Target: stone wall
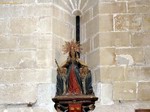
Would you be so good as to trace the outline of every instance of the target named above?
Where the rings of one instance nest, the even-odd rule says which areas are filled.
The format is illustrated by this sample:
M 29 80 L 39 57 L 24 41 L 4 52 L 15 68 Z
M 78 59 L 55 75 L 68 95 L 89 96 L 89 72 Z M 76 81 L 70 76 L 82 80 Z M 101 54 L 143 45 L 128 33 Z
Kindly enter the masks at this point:
M 55 111 L 51 99 L 55 94 L 56 72 L 56 65 L 54 61 L 56 59 L 60 63 L 67 57 L 61 53 L 61 47 L 65 40 L 72 40 L 75 36 L 75 16 L 71 14 L 72 10 L 67 7 L 62 0 L 1 0 L 0 3 L 0 112 L 51 112 Z M 82 55 L 81 55 L 92 71 L 93 79 L 93 86 L 96 94 L 99 98 L 99 100 L 96 104 L 95 112 L 134 112 L 134 109 L 141 108 L 150 108 L 150 57 L 149 59 L 150 53 L 150 32 L 149 34 L 150 26 L 150 18 L 149 14 L 150 10 L 150 0 L 88 0 L 82 0 L 81 5 L 85 7 L 81 16 L 81 39 L 83 50 Z
M 85 11 L 81 17 L 82 27 L 82 33 L 83 53 L 83 57 L 92 70 L 93 76 L 93 83 L 96 93 L 99 98 L 99 100 L 96 105 L 96 108 L 94 112 L 134 112 L 134 109 L 143 108 L 150 108 L 150 71 L 149 61 L 150 51 L 150 37 L 149 33 L 150 29 L 150 18 L 149 14 L 150 10 L 150 0 L 99 0 L 97 4 L 89 8 Z
M 51 98 L 55 95 L 56 67 L 54 59 L 57 59 L 59 63 L 64 58 L 62 57 L 61 46 L 65 40 L 71 40 L 74 36 L 75 18 L 68 11 L 64 10 L 59 2 L 50 0 L 1 0 L 0 3 L 0 112 L 50 112 L 54 111 L 53 104 Z

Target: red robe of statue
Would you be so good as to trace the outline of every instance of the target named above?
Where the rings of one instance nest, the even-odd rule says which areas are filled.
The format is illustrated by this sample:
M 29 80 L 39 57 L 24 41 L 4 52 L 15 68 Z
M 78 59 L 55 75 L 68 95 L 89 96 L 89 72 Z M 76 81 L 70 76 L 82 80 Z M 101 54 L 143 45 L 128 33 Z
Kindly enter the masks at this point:
M 74 67 L 73 64 L 70 72 L 69 80 L 69 84 L 68 93 L 71 94 L 81 94 L 82 92 L 79 84 L 78 83 L 76 75 L 75 74 Z

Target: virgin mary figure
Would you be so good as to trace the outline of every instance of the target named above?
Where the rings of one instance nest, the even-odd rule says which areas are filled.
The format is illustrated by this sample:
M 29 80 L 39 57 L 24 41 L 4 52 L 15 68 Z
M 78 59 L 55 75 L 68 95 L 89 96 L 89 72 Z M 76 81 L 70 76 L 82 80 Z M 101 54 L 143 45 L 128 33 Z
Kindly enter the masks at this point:
M 57 69 L 57 82 L 56 89 L 57 87 L 56 96 L 61 95 L 72 95 L 93 94 L 92 82 L 91 73 L 86 64 L 84 64 L 80 59 L 79 61 L 78 53 L 81 51 L 80 44 L 77 43 L 73 41 L 69 42 L 66 42 L 63 48 L 64 53 L 68 53 L 68 57 L 64 64 L 62 64 L 62 66 Z

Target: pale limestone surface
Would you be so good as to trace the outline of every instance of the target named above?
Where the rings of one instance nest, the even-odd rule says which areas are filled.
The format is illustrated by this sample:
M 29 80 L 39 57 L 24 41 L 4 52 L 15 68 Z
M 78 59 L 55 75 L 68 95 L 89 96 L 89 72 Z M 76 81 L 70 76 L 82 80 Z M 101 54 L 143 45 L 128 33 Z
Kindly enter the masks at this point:
M 150 100 L 150 96 L 146 94 L 150 94 L 150 88 L 149 84 L 150 86 L 150 82 L 139 82 L 138 85 L 138 99 L 141 100 L 149 101 Z
M 130 46 L 130 40 L 129 33 L 127 32 L 110 32 L 106 33 L 99 33 L 99 37 L 96 37 L 100 39 L 99 42 L 100 42 L 99 46 L 102 47 L 126 47 Z
M 101 82 L 106 82 L 104 83 L 108 82 L 111 83 L 115 81 L 124 81 L 124 67 L 102 67 L 100 68 L 100 72 L 101 76 L 100 74 L 101 78 Z
M 133 14 L 126 14 L 122 15 L 117 15 L 114 17 L 115 25 L 115 31 L 141 31 L 142 29 L 142 16 L 141 15 Z
M 96 104 L 96 108 L 93 112 L 133 112 L 139 108 L 150 108 L 149 95 L 150 77 L 149 73 L 150 53 L 149 54 L 150 48 L 149 34 L 150 26 L 149 16 L 150 8 L 150 0 L 99 0 L 99 3 L 93 6 L 84 12 L 81 18 L 81 26 L 82 30 L 81 35 L 84 36 L 82 42 L 85 48 L 83 55 L 94 73 L 93 78 L 94 85 L 100 83 L 101 85 L 100 90 L 102 94 L 98 94 L 99 100 Z M 99 60 L 99 64 L 95 63 Z
M 95 16 L 97 17 L 92 18 L 92 20 L 87 23 L 86 26 L 86 38 L 91 38 L 96 34 L 99 32 L 99 16 Z
M 144 46 L 147 47 L 145 46 L 149 47 L 150 45 L 150 41 L 149 36 L 150 38 L 150 33 L 148 32 L 138 32 L 136 33 L 132 33 L 130 34 L 131 38 L 131 42 L 132 46 L 136 47 L 140 47 Z
M 112 88 L 112 84 L 101 84 L 101 98 L 100 96 L 101 100 L 101 105 L 110 105 L 114 104 L 112 97 L 112 93 L 113 89 Z
M 51 99 L 55 96 L 56 78 L 56 74 L 53 73 L 54 69 L 56 72 L 56 66 L 54 61 L 55 57 L 58 60 L 62 60 L 62 56 L 61 47 L 65 40 L 70 40 L 74 37 L 75 19 L 73 15 L 69 12 L 65 10 L 57 4 L 53 4 L 51 0 L 46 1 L 36 0 L 19 0 L 7 1 L 3 0 L 5 1 L 0 1 L 0 54 L 0 105 L 0 111 L 3 112 L 55 112 L 54 104 Z M 54 40 L 62 40 L 57 44 L 53 44 Z M 32 105 L 32 107 L 28 107 L 28 103 Z
M 15 34 L 30 34 L 35 32 L 37 25 L 36 27 L 37 22 L 35 18 L 15 18 L 11 20 L 10 23 L 10 33 Z
M 116 100 L 136 100 L 136 83 L 134 82 L 114 82 L 113 85 L 113 99 Z
M 126 2 L 117 2 L 119 3 L 113 2 L 108 2 L 104 3 L 100 2 L 98 7 L 99 11 L 99 13 L 104 14 L 109 13 L 107 14 L 118 13 L 125 13 L 126 11 Z
M 91 69 L 92 68 L 93 68 L 99 65 L 100 60 L 99 55 L 100 57 L 100 52 L 101 51 L 97 50 L 96 51 L 88 55 L 87 56 L 87 63 Z M 93 61 L 93 59 L 94 59 L 94 60 Z
M 36 93 L 37 95 L 37 86 L 32 84 L 7 84 L 9 85 L 0 84 L 0 90 L 1 88 L 0 97 L 0 104 L 19 104 L 32 103 L 36 103 L 37 98 Z
M 66 40 L 72 40 L 75 36 L 75 15 L 72 14 L 73 8 L 69 1 L 64 2 L 64 0 L 1 0 L 0 3 L 0 112 L 55 112 L 51 98 L 55 97 L 56 69 L 56 65 L 54 61 L 56 58 L 60 65 L 67 56 L 62 54 L 62 46 Z M 83 43 L 83 51 L 81 55 L 92 71 L 94 93 L 99 99 L 96 103 L 96 107 L 94 112 L 134 112 L 135 109 L 142 108 L 150 108 L 150 38 L 149 40 L 150 34 L 149 32 L 150 28 L 150 18 L 149 14 L 150 10 L 150 0 L 81 0 L 81 4 L 80 8 L 82 13 L 81 18 L 81 43 Z M 34 105 L 31 108 L 26 105 L 30 103 Z
M 100 51 L 100 65 L 115 65 L 116 61 L 115 63 L 115 48 L 101 48 Z

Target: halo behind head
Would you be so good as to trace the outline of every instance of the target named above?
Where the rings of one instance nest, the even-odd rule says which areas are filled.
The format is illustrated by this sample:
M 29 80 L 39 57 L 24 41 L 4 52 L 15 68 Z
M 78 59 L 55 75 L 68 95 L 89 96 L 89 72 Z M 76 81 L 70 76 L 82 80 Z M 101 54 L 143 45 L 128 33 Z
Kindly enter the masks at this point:
M 82 48 L 81 50 L 81 46 L 79 42 L 75 42 L 73 39 L 71 42 L 65 42 L 65 44 L 63 46 L 63 51 L 65 55 L 67 53 L 70 52 L 73 48 L 75 52 L 81 52 Z

